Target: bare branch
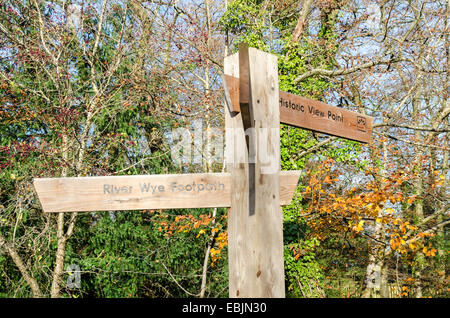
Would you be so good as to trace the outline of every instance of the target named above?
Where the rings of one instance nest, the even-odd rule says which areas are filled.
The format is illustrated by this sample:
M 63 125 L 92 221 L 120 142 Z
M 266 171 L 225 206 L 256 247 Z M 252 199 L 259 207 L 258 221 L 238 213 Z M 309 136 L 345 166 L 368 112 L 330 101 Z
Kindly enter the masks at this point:
M 361 70 L 370 68 L 374 66 L 381 65 L 387 65 L 395 63 L 401 61 L 401 59 L 392 57 L 387 59 L 382 59 L 375 61 L 369 62 L 353 67 L 345 69 L 335 70 L 318 69 L 314 69 L 303 74 L 297 77 L 294 81 L 294 83 L 300 82 L 310 77 L 317 75 L 329 77 L 352 74 Z
M 387 137 L 391 139 L 418 146 L 424 147 L 428 147 L 446 150 L 450 150 L 450 148 L 443 147 L 435 145 L 423 143 L 416 142 L 410 141 L 403 139 L 397 137 L 390 134 L 377 132 L 375 132 L 373 133 Z
M 423 127 L 411 125 L 393 123 L 388 121 L 389 122 L 385 122 L 373 125 L 373 128 L 386 127 L 392 127 L 410 129 L 412 130 L 427 131 L 439 133 L 446 133 L 450 132 L 450 129 L 442 128 L 442 129 L 430 127 Z
M 169 275 L 178 287 L 184 291 L 184 292 L 190 296 L 197 297 L 201 294 L 195 294 L 191 293 L 184 288 L 180 284 L 171 273 L 168 269 L 165 264 L 161 262 L 161 263 Z

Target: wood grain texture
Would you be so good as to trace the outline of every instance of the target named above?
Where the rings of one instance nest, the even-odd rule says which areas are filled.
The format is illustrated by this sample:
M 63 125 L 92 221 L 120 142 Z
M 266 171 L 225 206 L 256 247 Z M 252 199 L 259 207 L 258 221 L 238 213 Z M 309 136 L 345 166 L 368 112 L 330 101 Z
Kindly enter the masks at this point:
M 249 217 L 249 234 L 248 238 L 252 243 L 248 274 L 256 279 L 245 286 L 248 288 L 248 297 L 271 297 L 280 298 L 285 297 L 284 260 L 283 249 L 283 228 L 281 207 L 279 202 L 280 142 L 280 112 L 277 106 L 279 97 L 277 58 L 278 57 L 249 47 L 250 102 L 254 119 L 254 139 L 256 144 L 255 173 L 255 214 Z
M 231 206 L 231 175 L 227 173 L 211 173 L 203 174 L 146 175 L 126 176 L 86 177 L 62 178 L 34 178 L 34 186 L 44 211 L 45 212 L 101 211 L 121 210 L 158 209 L 193 208 L 226 207 Z M 280 204 L 285 205 L 289 204 L 295 191 L 300 173 L 299 171 L 287 171 L 280 174 L 280 184 L 284 185 L 280 189 Z
M 227 140 L 226 148 L 227 158 L 227 168 L 230 173 L 233 190 L 231 194 L 231 206 L 228 218 L 229 256 L 229 297 L 284 297 L 284 276 L 282 214 L 280 210 L 280 182 L 279 177 L 280 171 L 280 158 L 278 92 L 277 60 L 275 56 L 262 52 L 252 48 L 248 48 L 249 83 L 250 87 L 249 102 L 255 123 L 250 126 L 255 128 L 250 134 L 252 142 L 256 143 L 256 148 L 246 147 L 243 119 L 240 113 L 230 113 L 225 106 L 225 116 Z M 225 58 L 224 64 L 224 74 L 236 77 L 239 73 L 238 67 L 241 63 L 238 54 Z M 253 204 L 249 192 L 249 176 L 250 164 L 254 165 L 254 179 L 255 199 Z M 253 162 L 248 164 L 249 154 L 244 151 L 254 149 Z M 253 213 L 250 205 L 255 204 Z
M 231 196 L 231 207 L 228 212 L 228 252 L 229 274 L 229 297 L 233 298 L 241 296 L 241 289 L 247 270 L 246 262 L 248 257 L 249 243 L 247 238 L 248 226 L 246 220 L 249 208 L 248 175 L 248 154 L 243 125 L 242 116 L 241 112 L 229 112 L 226 105 L 224 109 L 225 123 L 225 153 L 226 169 L 231 175 L 231 185 L 233 189 Z M 239 78 L 239 54 L 237 53 L 224 58 L 224 74 Z M 247 279 L 254 279 L 252 276 Z
M 250 85 L 249 62 L 249 49 L 248 44 L 242 42 L 239 46 L 239 70 L 240 74 L 239 79 L 239 106 L 242 118 L 243 126 L 245 132 L 249 127 L 254 127 L 254 118 L 253 109 L 250 104 L 251 96 Z M 247 148 L 251 147 L 250 146 L 247 136 Z
M 362 114 L 300 96 L 280 91 L 279 93 L 280 122 L 286 124 L 339 137 L 366 143 L 370 143 L 372 139 L 373 117 Z M 224 75 L 228 87 L 233 88 L 228 93 L 229 96 L 227 100 L 230 109 L 234 112 L 240 112 L 240 106 L 238 101 L 239 95 L 239 78 Z
M 224 89 L 224 95 L 226 103 L 226 106 L 228 106 L 228 111 L 231 113 L 239 113 L 240 111 L 239 98 L 239 81 L 234 78 L 235 77 L 227 76 L 223 75 L 222 77 Z
M 282 93 L 280 96 L 280 118 L 281 122 L 290 125 L 348 139 L 365 143 L 371 143 L 372 135 L 373 118 L 362 114 L 303 97 L 288 93 Z

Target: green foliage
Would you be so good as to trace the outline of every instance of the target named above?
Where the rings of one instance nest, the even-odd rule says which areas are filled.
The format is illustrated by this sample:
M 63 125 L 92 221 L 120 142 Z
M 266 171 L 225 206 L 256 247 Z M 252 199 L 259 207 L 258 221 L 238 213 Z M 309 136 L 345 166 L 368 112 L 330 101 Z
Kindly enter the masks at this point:
M 301 213 L 301 194 L 297 190 L 290 205 L 283 208 L 283 233 L 284 243 L 287 244 L 305 239 L 308 229 L 307 225 L 303 222 L 299 221 L 299 217 Z
M 367 252 L 367 246 L 361 237 L 352 240 L 344 238 L 339 234 L 330 234 L 327 239 L 321 242 L 320 249 L 317 250 L 316 256 L 321 269 L 325 276 L 323 280 L 325 294 L 327 298 L 341 298 L 360 297 L 361 291 L 360 286 L 360 282 L 364 280 L 366 268 Z
M 193 294 L 198 294 L 201 278 L 201 271 L 205 251 L 206 237 L 196 238 L 196 233 L 179 233 L 173 236 L 166 236 L 158 230 L 158 226 L 155 222 L 155 215 L 144 213 L 119 211 L 112 213 L 96 213 L 94 225 L 90 216 L 85 216 L 80 219 L 80 224 L 67 249 L 66 264 L 78 264 L 82 270 L 80 290 L 65 290 L 71 295 L 77 295 L 85 297 L 189 297 L 178 286 L 170 276 L 174 276 L 178 283 Z M 215 271 L 211 275 L 210 290 L 223 292 L 215 296 L 225 296 L 227 292 L 226 288 L 227 274 L 225 266 L 226 260 L 226 255 L 224 260 L 215 263 Z M 192 210 L 188 212 L 196 214 L 205 213 L 201 210 Z
M 263 1 L 255 0 L 237 0 L 230 3 L 226 11 L 221 18 L 219 22 L 223 29 L 240 35 L 239 42 L 234 42 L 236 43 L 245 42 L 252 46 L 262 49 L 266 46 L 266 41 L 264 35 L 264 17 L 266 13 L 262 8 Z
M 318 142 L 313 138 L 311 138 L 311 133 L 307 131 L 298 128 L 284 125 L 282 123 L 280 133 L 280 141 L 281 149 L 280 147 L 281 157 L 281 170 L 301 170 L 304 168 L 308 158 L 307 156 L 303 157 L 297 159 L 296 156 L 301 152 L 316 144 Z
M 138 292 L 142 287 L 144 282 L 141 278 L 141 273 L 154 272 L 154 260 L 149 257 L 148 249 L 155 245 L 152 239 L 153 230 L 146 223 L 142 222 L 142 217 L 135 212 L 117 212 L 97 214 L 98 220 L 89 226 L 87 231 L 83 231 L 84 227 L 79 226 L 79 231 L 75 234 L 68 247 L 66 257 L 66 264 L 77 264 L 87 273 L 81 275 L 82 291 L 96 292 L 88 296 L 103 297 L 127 297 L 138 296 Z M 92 222 L 90 217 L 86 218 L 80 222 Z
M 288 290 L 287 297 L 296 297 L 305 298 L 322 297 L 324 296 L 322 283 L 324 278 L 323 272 L 317 262 L 315 249 L 319 247 L 319 241 L 314 238 L 309 240 L 303 240 L 298 243 L 294 243 L 287 245 L 285 245 L 284 252 L 286 279 L 288 283 Z
M 278 65 L 280 85 L 280 90 L 319 100 L 323 100 L 324 93 L 334 85 L 328 79 L 312 77 L 300 82 L 296 81 L 297 77 L 306 72 L 310 68 L 320 68 L 329 69 L 333 68 L 334 64 L 332 60 L 328 56 L 335 53 L 324 50 L 317 42 L 304 41 L 292 43 L 290 36 L 280 41 L 281 49 L 279 53 Z
M 336 162 L 341 163 L 345 163 L 349 164 L 353 166 L 357 166 L 361 171 L 367 166 L 367 162 L 359 159 L 358 157 L 361 153 L 363 149 L 361 143 L 349 140 L 343 139 L 339 139 L 339 141 L 331 147 L 326 148 L 326 151 L 324 151 L 324 155 L 335 160 Z

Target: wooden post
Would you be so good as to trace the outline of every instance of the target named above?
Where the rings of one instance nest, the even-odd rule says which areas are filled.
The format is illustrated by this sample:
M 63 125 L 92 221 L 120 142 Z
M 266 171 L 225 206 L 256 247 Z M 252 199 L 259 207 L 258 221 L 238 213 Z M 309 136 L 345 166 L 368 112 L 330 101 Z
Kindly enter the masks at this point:
M 224 59 L 224 74 L 244 78 L 238 90 L 243 90 L 246 81 L 248 81 L 248 100 L 242 100 L 240 113 L 231 113 L 226 105 L 225 113 L 227 169 L 231 174 L 231 206 L 228 217 L 229 249 L 229 297 L 272 297 L 285 298 L 283 247 L 282 216 L 279 197 L 280 145 L 280 120 L 277 57 L 246 46 L 240 46 L 240 52 Z M 249 128 L 246 132 L 249 137 L 246 143 L 244 127 Z M 246 70 L 239 70 L 240 65 L 249 68 Z

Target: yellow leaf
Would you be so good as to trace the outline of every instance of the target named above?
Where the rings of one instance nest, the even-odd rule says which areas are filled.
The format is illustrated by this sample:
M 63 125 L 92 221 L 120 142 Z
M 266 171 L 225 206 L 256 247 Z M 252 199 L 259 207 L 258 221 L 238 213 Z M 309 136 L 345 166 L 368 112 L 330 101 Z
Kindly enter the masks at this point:
M 436 255 L 436 252 L 437 250 L 433 248 L 430 249 L 426 251 L 428 252 L 424 252 L 426 256 L 431 257 Z
M 210 253 L 212 257 L 217 256 L 215 255 L 220 254 L 220 250 L 217 250 L 213 248 L 211 248 Z
M 360 221 L 359 221 L 358 225 L 352 228 L 357 232 L 361 232 L 363 229 L 364 221 L 362 220 Z
M 206 232 L 203 228 L 202 231 L 201 229 L 196 237 L 197 238 L 201 235 L 205 233 Z

